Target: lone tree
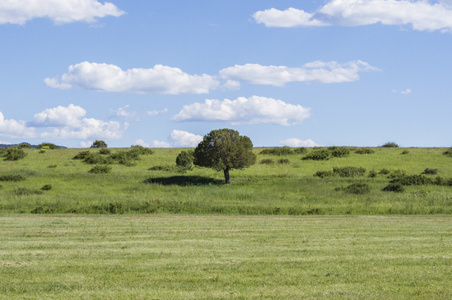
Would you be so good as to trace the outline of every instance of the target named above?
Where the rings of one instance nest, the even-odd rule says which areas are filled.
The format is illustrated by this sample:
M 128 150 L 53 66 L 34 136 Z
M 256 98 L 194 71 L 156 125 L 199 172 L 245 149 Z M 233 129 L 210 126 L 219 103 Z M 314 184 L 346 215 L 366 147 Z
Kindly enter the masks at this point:
M 101 140 L 96 140 L 91 146 L 91 148 L 107 148 L 107 145 L 105 141 Z
M 194 152 L 194 164 L 199 166 L 211 168 L 215 170 L 224 172 L 225 180 L 226 185 L 230 183 L 229 171 L 233 169 L 242 169 L 250 166 L 256 162 L 256 156 L 252 151 L 253 145 L 250 139 L 245 136 L 240 136 L 237 131 L 230 129 L 220 129 L 211 131 L 209 134 L 205 135 L 202 142 L 200 142 Z

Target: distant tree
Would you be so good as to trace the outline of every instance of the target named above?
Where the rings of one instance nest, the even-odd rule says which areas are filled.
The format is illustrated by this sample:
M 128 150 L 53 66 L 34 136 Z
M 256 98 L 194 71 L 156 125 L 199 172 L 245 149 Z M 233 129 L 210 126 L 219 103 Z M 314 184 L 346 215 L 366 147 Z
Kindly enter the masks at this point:
M 107 145 L 105 141 L 101 140 L 96 140 L 96 142 L 95 140 L 91 146 L 91 148 L 107 148 Z
M 60 149 L 61 147 L 51 143 L 45 143 L 47 142 L 43 143 L 42 143 L 36 146 L 37 149 L 43 149 L 41 148 L 50 149 Z
M 250 139 L 245 136 L 240 136 L 237 131 L 230 129 L 220 129 L 211 131 L 209 134 L 205 135 L 202 141 L 198 145 L 194 152 L 194 164 L 199 166 L 211 168 L 215 170 L 224 172 L 225 179 L 225 183 L 230 184 L 230 178 L 229 171 L 235 169 L 242 169 L 250 166 L 256 162 L 256 156 L 252 151 L 253 145 Z

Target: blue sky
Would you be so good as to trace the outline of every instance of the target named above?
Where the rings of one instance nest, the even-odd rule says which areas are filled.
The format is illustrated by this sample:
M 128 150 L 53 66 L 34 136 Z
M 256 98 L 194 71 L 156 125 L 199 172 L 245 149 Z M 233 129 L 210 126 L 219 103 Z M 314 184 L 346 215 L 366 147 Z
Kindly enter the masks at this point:
M 94 140 L 105 140 L 110 147 L 127 147 L 137 144 L 150 147 L 193 147 L 212 129 L 232 128 L 250 137 L 255 146 L 377 146 L 393 141 L 404 147 L 452 147 L 452 50 L 452 1 L 365 0 L 269 1 L 265 0 L 185 1 L 112 0 L 108 2 L 92 0 L 26 0 L 22 1 L 0 1 L 0 143 L 49 142 L 69 147 L 89 147 Z

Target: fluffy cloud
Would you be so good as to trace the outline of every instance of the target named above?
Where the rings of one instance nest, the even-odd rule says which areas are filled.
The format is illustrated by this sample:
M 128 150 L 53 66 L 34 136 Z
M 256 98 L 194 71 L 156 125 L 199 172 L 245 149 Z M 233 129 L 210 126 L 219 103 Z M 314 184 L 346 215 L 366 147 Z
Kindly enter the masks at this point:
M 190 75 L 177 68 L 160 65 L 156 65 L 149 69 L 135 68 L 124 71 L 119 67 L 115 65 L 102 63 L 85 62 L 73 65 L 68 68 L 68 72 L 62 75 L 61 78 L 47 78 L 44 80 L 47 85 L 54 88 L 64 89 L 68 89 L 74 86 L 84 89 L 112 92 L 145 93 L 154 94 L 199 94 L 208 93 L 219 86 L 219 82 L 212 76 L 206 74 L 200 75 Z
M 358 60 L 340 64 L 334 61 L 330 62 L 315 61 L 304 65 L 300 67 L 274 66 L 264 66 L 257 64 L 236 65 L 233 67 L 223 69 L 219 72 L 221 77 L 229 79 L 242 80 L 254 84 L 264 85 L 283 86 L 287 83 L 292 82 L 311 82 L 315 81 L 325 83 L 334 83 L 355 81 L 359 79 L 359 73 L 365 71 L 378 71 L 378 68 L 373 67 L 365 62 Z
M 154 110 L 145 112 L 147 113 L 147 115 L 151 116 L 155 116 L 163 114 L 169 111 L 167 110 L 169 109 L 165 108 L 161 110 Z
M 207 99 L 204 103 L 194 103 L 190 105 L 186 105 L 178 114 L 172 118 L 176 121 L 222 121 L 230 123 L 233 125 L 242 124 L 274 123 L 287 126 L 301 123 L 305 119 L 309 118 L 310 114 L 310 109 L 297 105 L 289 104 L 282 101 L 271 98 L 253 96 L 249 98 L 240 97 L 235 100 L 224 99 L 223 101 Z
M 118 122 L 113 121 L 107 122 L 91 118 L 85 118 L 86 112 L 82 107 L 71 104 L 67 107 L 60 106 L 48 109 L 34 115 L 34 120 L 31 124 L 35 126 L 47 127 L 51 127 L 54 129 L 49 132 L 45 132 L 41 134 L 41 138 L 64 138 L 87 139 L 118 139 L 122 137 L 124 132 L 127 128 L 129 124 L 125 123 L 122 125 Z
M 168 138 L 168 142 L 155 140 L 151 143 L 152 147 L 159 148 L 182 147 L 195 147 L 202 141 L 203 137 L 186 131 L 178 130 L 173 130 Z M 142 140 L 137 140 L 137 144 L 140 142 L 142 146 L 149 145 Z
M 35 129 L 33 128 L 27 127 L 26 122 L 24 121 L 17 121 L 13 119 L 5 119 L 3 114 L 4 113 L 0 112 L 0 136 L 3 136 L 13 138 L 31 138 L 35 136 Z
M 311 139 L 303 140 L 296 138 L 288 138 L 290 139 L 283 140 L 279 142 L 282 145 L 293 147 L 313 147 L 320 146 L 312 140 Z
M 80 21 L 87 22 L 95 22 L 96 18 L 100 18 L 108 16 L 112 16 L 119 17 L 125 13 L 111 3 L 107 2 L 102 4 L 95 0 L 21 0 L 19 1 L 0 1 L 0 24 L 10 23 L 23 25 L 28 21 L 35 18 L 48 18 L 57 24 L 62 24 Z
M 438 3 L 434 3 L 430 1 L 390 0 L 333 0 L 328 3 L 313 13 L 308 13 L 302 10 L 292 8 L 282 11 L 275 9 L 271 9 L 257 12 L 253 15 L 256 21 L 270 27 L 318 26 L 325 25 L 356 26 L 367 25 L 379 23 L 386 25 L 406 25 L 411 24 L 414 30 L 427 31 L 432 31 L 436 30 L 447 31 L 452 31 L 452 11 L 451 2 L 443 0 Z
M 171 146 L 172 145 L 167 142 L 155 140 L 152 142 L 152 147 L 157 148 L 170 148 Z

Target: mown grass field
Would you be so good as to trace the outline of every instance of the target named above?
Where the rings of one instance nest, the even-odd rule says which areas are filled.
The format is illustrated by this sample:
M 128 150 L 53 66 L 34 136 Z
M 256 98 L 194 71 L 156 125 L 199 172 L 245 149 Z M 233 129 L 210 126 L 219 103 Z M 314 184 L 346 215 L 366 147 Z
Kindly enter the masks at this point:
M 197 216 L 159 215 L 0 215 L 0 299 L 339 299 L 452 299 L 452 216 Z
M 442 154 L 446 149 L 434 148 L 430 149 L 422 148 L 405 149 L 393 148 L 374 148 L 375 154 L 356 154 L 351 147 L 350 156 L 321 161 L 303 160 L 304 154 L 281 156 L 259 154 L 262 149 L 253 149 L 258 155 L 256 164 L 244 170 L 231 171 L 231 185 L 223 184 L 223 173 L 203 168 L 196 168 L 183 174 L 174 170 L 175 160 L 181 149 L 155 149 L 155 154 L 142 156 L 135 166 L 113 164 L 111 174 L 88 174 L 93 166 L 73 159 L 82 149 L 70 149 L 50 150 L 40 154 L 38 150 L 28 149 L 26 158 L 16 161 L 0 161 L 0 176 L 14 174 L 23 176 L 23 181 L 0 181 L 0 213 L 94 213 L 98 214 L 139 213 L 242 215 L 364 215 L 415 214 L 452 214 L 452 186 L 431 184 L 406 186 L 404 192 L 398 193 L 381 191 L 389 183 L 391 174 L 379 174 L 383 168 L 391 172 L 400 170 L 409 175 L 421 174 L 426 168 L 438 169 L 438 175 L 423 175 L 430 178 L 452 179 L 452 158 Z M 347 166 L 367 169 L 364 176 L 352 177 L 335 176 L 323 178 L 312 176 L 319 171 L 330 171 L 334 168 Z M 369 192 L 364 194 L 348 193 L 345 188 L 354 183 L 368 184 Z M 264 159 L 274 160 L 274 164 L 261 164 Z M 278 159 L 287 159 L 289 163 L 277 164 Z M 41 191 L 44 185 L 51 185 L 51 190 Z M 156 166 L 162 166 L 163 170 L 149 170 Z M 368 177 L 372 170 L 376 173 L 375 178 Z M 113 153 L 125 149 L 112 149 Z M 144 183 L 149 178 L 153 183 Z M 95 153 L 99 149 L 89 149 Z

